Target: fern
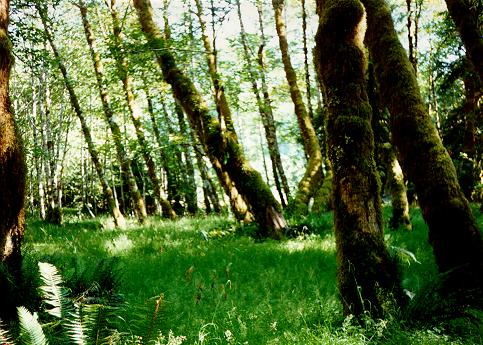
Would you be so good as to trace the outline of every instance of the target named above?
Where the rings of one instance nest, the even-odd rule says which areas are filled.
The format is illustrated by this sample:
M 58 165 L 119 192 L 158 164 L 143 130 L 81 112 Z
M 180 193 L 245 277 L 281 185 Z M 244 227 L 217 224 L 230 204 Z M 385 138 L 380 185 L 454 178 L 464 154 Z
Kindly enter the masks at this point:
M 38 264 L 41 277 L 42 280 L 45 285 L 40 287 L 45 303 L 51 306 L 53 308 L 45 310 L 47 313 L 62 320 L 70 313 L 74 312 L 74 309 L 67 293 L 62 287 L 62 278 L 58 272 L 56 267 L 48 263 L 39 262 Z
M 9 333 L 5 328 L 2 322 L 0 320 L 0 343 L 3 344 L 15 345 Z
M 17 308 L 19 318 L 20 326 L 20 333 L 23 340 L 22 344 L 29 345 L 48 345 L 48 343 L 42 328 L 40 324 L 37 319 L 36 315 L 30 313 L 26 308 L 22 306 Z

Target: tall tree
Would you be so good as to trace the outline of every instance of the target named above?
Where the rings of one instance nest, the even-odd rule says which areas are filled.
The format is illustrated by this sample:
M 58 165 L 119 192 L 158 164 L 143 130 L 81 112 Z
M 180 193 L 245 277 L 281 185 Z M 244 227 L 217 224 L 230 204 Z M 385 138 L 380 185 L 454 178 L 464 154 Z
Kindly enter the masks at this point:
M 187 209 L 190 214 L 196 214 L 198 210 L 197 193 L 197 187 L 195 181 L 195 175 L 194 166 L 190 152 L 190 144 L 185 145 L 181 145 L 181 148 L 176 148 L 176 154 L 179 158 L 177 162 L 181 170 L 181 174 L 180 179 L 183 186 L 179 192 L 183 192 L 185 198 Z M 180 136 L 186 139 L 190 137 L 190 133 L 187 130 L 185 115 L 181 106 L 175 101 L 174 104 L 175 113 L 178 121 L 179 132 Z M 163 0 L 163 10 L 164 34 L 168 44 L 172 41 L 171 32 L 168 15 L 168 12 L 170 1 L 166 0 Z M 193 37 L 191 27 L 190 29 L 190 39 Z
M 149 0 L 135 0 L 134 5 L 137 11 L 141 27 L 145 35 L 149 45 L 154 51 L 166 82 L 170 84 L 177 100 L 182 106 L 189 118 L 191 125 L 198 135 L 206 153 L 214 166 L 219 165 L 233 180 L 237 188 L 249 204 L 260 227 L 261 235 L 280 238 L 283 230 L 286 226 L 286 222 L 281 212 L 280 206 L 258 172 L 252 167 L 246 159 L 234 133 L 227 127 L 224 131 L 217 119 L 210 115 L 208 107 L 190 79 L 177 67 L 174 57 L 170 51 L 165 49 L 166 43 L 152 17 L 152 8 Z
M 361 0 L 367 10 L 368 26 L 366 41 L 375 64 L 376 76 L 380 85 L 381 95 L 391 114 L 392 139 L 396 147 L 399 160 L 408 178 L 414 182 L 425 221 L 429 228 L 429 237 L 440 272 L 445 272 L 459 268 L 476 277 L 482 277 L 483 257 L 483 241 L 468 203 L 459 186 L 455 169 L 448 153 L 443 146 L 422 99 L 412 66 L 395 30 L 389 7 L 384 0 Z
M 137 104 L 133 90 L 132 83 L 132 79 L 128 69 L 128 62 L 126 56 L 122 53 L 123 37 L 119 15 L 117 11 L 115 0 L 111 0 L 109 7 L 111 14 L 113 26 L 113 55 L 116 61 L 117 73 L 122 83 L 129 112 L 136 134 L 144 161 L 147 167 L 148 175 L 153 187 L 155 198 L 161 207 L 165 217 L 175 219 L 176 214 L 171 205 L 164 197 L 160 182 L 157 176 L 157 171 L 155 163 L 149 151 L 143 126 L 141 119 L 142 115 L 141 111 Z
M 263 91 L 265 95 L 262 100 L 260 89 L 257 80 L 257 73 L 253 66 L 243 21 L 240 2 L 241 1 L 237 0 L 236 4 L 237 6 L 238 17 L 240 24 L 240 35 L 243 48 L 244 56 L 249 79 L 252 86 L 252 90 L 255 96 L 260 115 L 264 129 L 270 158 L 272 165 L 273 178 L 283 206 L 287 206 L 285 200 L 289 201 L 290 193 L 288 183 L 282 163 L 278 142 L 277 134 L 273 112 L 268 92 L 268 89 Z M 259 71 L 264 74 L 264 71 Z
M 100 160 L 99 155 L 92 138 L 91 132 L 83 112 L 80 106 L 78 98 L 75 92 L 73 84 L 67 72 L 67 69 L 61 57 L 48 24 L 46 9 L 41 5 L 37 3 L 36 8 L 41 20 L 44 30 L 45 35 L 49 43 L 64 81 L 66 87 L 69 94 L 69 98 L 73 109 L 80 122 L 82 132 L 84 136 L 91 159 L 102 187 L 103 193 L 105 196 L 116 226 L 123 227 L 125 224 L 125 219 L 118 207 L 114 194 L 105 176 L 104 170 Z
M 320 20 L 316 40 L 316 61 L 319 77 L 322 83 L 328 109 L 328 122 L 327 126 L 329 155 L 333 166 L 334 218 L 337 250 L 338 275 L 338 284 L 345 315 L 354 314 L 358 316 L 365 312 L 377 317 L 393 311 L 396 300 L 402 296 L 400 284 L 395 263 L 390 257 L 385 246 L 380 194 L 380 183 L 374 160 L 374 137 L 371 126 L 371 109 L 367 93 L 366 76 L 367 58 L 363 41 L 365 30 L 365 11 L 359 0 L 318 0 Z
M 458 31 L 465 46 L 467 54 L 470 60 L 479 76 L 480 80 L 483 80 L 483 27 L 481 19 L 483 10 L 480 2 L 471 0 L 446 0 L 448 10 L 452 18 L 456 25 Z
M 80 11 L 86 39 L 88 44 L 93 65 L 96 77 L 96 81 L 102 105 L 105 118 L 109 126 L 119 162 L 120 164 L 122 179 L 126 182 L 137 218 L 142 223 L 146 220 L 147 214 L 144 200 L 140 192 L 132 170 L 130 159 L 122 141 L 122 133 L 120 128 L 115 119 L 110 103 L 110 99 L 105 82 L 104 70 L 100 55 L 96 48 L 94 32 L 87 18 L 87 8 L 82 0 L 80 0 L 77 5 Z
M 10 72 L 13 61 L 12 44 L 8 35 L 9 11 L 9 0 L 0 0 L 0 7 L 0 262 L 5 264 L 7 269 L 16 279 L 20 279 L 21 260 L 21 244 L 24 233 L 25 212 L 24 208 L 25 188 L 25 166 L 21 140 L 11 107 L 9 95 L 9 86 Z M 11 296 L 4 296 L 4 301 L 0 313 L 5 316 L 13 312 L 14 308 Z M 7 294 L 7 277 L 1 277 L 0 282 L 0 290 L 3 294 Z
M 291 96 L 302 137 L 304 150 L 308 158 L 306 170 L 302 179 L 299 183 L 297 191 L 290 207 L 294 212 L 303 214 L 307 212 L 309 200 L 313 197 L 323 179 L 322 164 L 322 156 L 319 142 L 309 114 L 306 109 L 300 90 L 297 83 L 297 77 L 290 58 L 285 24 L 283 16 L 284 0 L 272 0 L 275 17 L 276 29 L 279 41 L 279 45 L 287 81 L 289 85 L 290 95 Z

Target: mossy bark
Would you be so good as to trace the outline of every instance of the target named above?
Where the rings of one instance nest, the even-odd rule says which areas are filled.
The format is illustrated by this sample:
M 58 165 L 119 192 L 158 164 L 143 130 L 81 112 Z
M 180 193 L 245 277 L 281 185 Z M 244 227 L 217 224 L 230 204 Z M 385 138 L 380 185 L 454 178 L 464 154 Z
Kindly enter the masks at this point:
M 113 217 L 115 225 L 119 227 L 125 227 L 125 219 L 118 207 L 112 190 L 105 176 L 97 150 L 94 144 L 90 130 L 81 108 L 71 80 L 68 75 L 66 67 L 54 42 L 53 37 L 47 24 L 47 19 L 45 11 L 41 8 L 40 4 L 36 6 L 44 28 L 44 32 L 52 50 L 58 66 L 64 80 L 65 85 L 68 92 L 71 105 L 80 122 L 82 132 L 86 142 L 88 151 L 95 168 L 96 172 L 101 184 L 104 196 L 106 197 L 107 203 Z
M 5 319 L 12 317 L 15 313 L 15 301 L 11 294 L 13 288 L 7 278 L 8 274 L 13 278 L 14 284 L 19 282 L 21 275 L 22 256 L 21 251 L 21 243 L 24 235 L 25 221 L 25 211 L 24 207 L 26 170 L 22 145 L 16 122 L 13 115 L 9 96 L 9 82 L 11 66 L 13 62 L 12 45 L 8 35 L 9 9 L 9 0 L 0 0 L 0 263 L 6 267 L 0 279 L 0 292 L 2 296 L 2 306 L 0 310 L 0 316 Z
M 483 244 L 481 234 L 472 215 L 469 205 L 460 188 L 452 161 L 442 144 L 421 97 L 414 71 L 395 31 L 389 7 L 384 0 L 361 0 L 367 10 L 368 22 L 368 30 L 365 38 L 375 65 L 376 76 L 380 85 L 381 95 L 391 114 L 392 139 L 398 153 L 398 159 L 410 181 L 414 182 L 425 221 L 429 228 L 429 237 L 440 272 L 445 272 L 466 266 L 468 272 L 478 277 L 482 277 Z
M 364 8 L 358 0 L 319 1 L 320 17 L 315 49 L 317 70 L 322 84 L 328 111 L 328 121 L 327 126 L 329 155 L 333 168 L 334 214 L 338 270 L 338 286 L 345 315 L 353 314 L 358 316 L 366 312 L 377 318 L 393 312 L 402 295 L 402 291 L 395 263 L 388 254 L 384 240 L 380 193 L 380 183 L 374 160 L 374 139 L 371 123 L 372 112 L 367 94 L 366 76 L 367 62 L 363 41 L 366 21 Z
M 87 18 L 87 9 L 82 0 L 77 5 L 80 11 L 86 39 L 88 44 L 95 73 L 97 85 L 106 121 L 111 131 L 112 137 L 121 169 L 123 179 L 128 187 L 131 198 L 136 215 L 140 223 L 144 222 L 147 216 L 145 204 L 136 182 L 128 155 L 122 142 L 122 133 L 119 126 L 115 120 L 113 111 L 110 105 L 110 101 L 104 79 L 103 67 L 100 55 L 96 50 L 94 34 Z
M 286 225 L 285 220 L 281 213 L 281 207 L 260 175 L 247 161 L 237 140 L 235 134 L 228 129 L 222 130 L 219 122 L 209 114 L 209 109 L 192 82 L 177 66 L 173 56 L 169 50 L 164 49 L 165 41 L 154 22 L 152 16 L 152 8 L 149 0 L 135 0 L 134 5 L 137 11 L 141 27 L 150 45 L 155 52 L 158 63 L 163 73 L 164 78 L 171 86 L 176 99 L 182 105 L 185 112 L 188 116 L 192 127 L 199 137 L 207 154 L 213 165 L 218 167 L 232 179 L 238 189 L 250 206 L 260 227 L 261 235 L 276 238 L 282 237 L 282 232 Z
M 466 49 L 467 56 L 468 56 L 479 76 L 480 80 L 483 80 L 483 33 L 480 16 L 482 12 L 478 13 L 478 8 L 476 4 L 471 4 L 471 1 L 466 0 L 445 0 L 446 2 L 449 13 L 456 25 L 458 31 Z
M 275 18 L 276 27 L 282 59 L 291 97 L 301 133 L 305 152 L 308 158 L 306 170 L 302 179 L 299 183 L 295 196 L 289 206 L 290 211 L 299 214 L 306 214 L 308 211 L 308 204 L 310 200 L 316 192 L 322 182 L 323 177 L 322 166 L 322 155 L 320 145 L 310 116 L 306 109 L 300 90 L 297 83 L 297 77 L 290 58 L 285 25 L 283 17 L 283 0 L 272 0 Z
M 144 132 L 144 129 L 141 120 L 142 114 L 136 102 L 134 93 L 132 87 L 132 78 L 129 73 L 128 68 L 128 62 L 124 54 L 121 53 L 123 42 L 120 20 L 117 12 L 115 0 L 111 0 L 110 8 L 113 25 L 113 55 L 116 61 L 117 73 L 122 83 L 128 108 L 132 123 L 133 123 L 141 152 L 147 168 L 148 176 L 152 184 L 155 198 L 161 207 L 164 218 L 176 219 L 176 214 L 168 200 L 163 197 L 163 193 L 160 182 L 157 176 L 157 172 L 156 165 L 149 151 Z
M 390 225 L 392 229 L 397 229 L 402 228 L 409 231 L 412 230 L 412 226 L 409 214 L 409 205 L 407 197 L 407 192 L 403 172 L 392 147 L 388 142 L 385 148 L 386 152 L 387 179 L 386 184 L 391 195 L 392 215 L 390 221 Z

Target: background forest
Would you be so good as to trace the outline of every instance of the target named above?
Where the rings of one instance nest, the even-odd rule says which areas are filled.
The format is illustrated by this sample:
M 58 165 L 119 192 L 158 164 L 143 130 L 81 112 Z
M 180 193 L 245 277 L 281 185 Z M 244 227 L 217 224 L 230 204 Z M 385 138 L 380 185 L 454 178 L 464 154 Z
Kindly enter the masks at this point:
M 483 343 L 483 243 L 481 237 L 483 202 L 483 117 L 482 104 L 483 4 L 472 0 L 341 0 L 162 0 L 48 1 L 0 0 L 2 16 L 2 42 L 2 103 L 10 97 L 12 117 L 8 103 L 2 104 L 0 141 L 1 263 L 0 343 L 50 344 L 226 344 L 470 344 Z

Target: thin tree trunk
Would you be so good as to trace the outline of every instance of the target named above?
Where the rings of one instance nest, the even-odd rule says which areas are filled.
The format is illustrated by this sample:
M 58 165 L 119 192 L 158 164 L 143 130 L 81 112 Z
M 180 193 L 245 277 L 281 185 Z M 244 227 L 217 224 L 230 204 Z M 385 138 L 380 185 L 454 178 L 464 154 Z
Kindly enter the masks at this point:
M 110 100 L 107 91 L 101 58 L 95 47 L 95 38 L 90 24 L 87 19 L 87 9 L 82 0 L 78 4 L 81 15 L 85 33 L 95 71 L 96 79 L 106 121 L 111 131 L 112 137 L 121 169 L 121 175 L 128 187 L 131 199 L 134 204 L 134 210 L 139 222 L 143 223 L 147 216 L 145 204 L 136 182 L 128 155 L 122 142 L 122 134 L 119 125 L 115 122 L 114 114 L 110 105 Z
M 217 54 L 211 44 L 206 32 L 206 24 L 202 17 L 203 13 L 201 2 L 201 0 L 195 0 L 197 10 L 197 14 L 201 30 L 202 41 L 207 59 L 208 71 L 214 87 L 214 97 L 217 111 L 220 116 L 219 118 L 226 122 L 224 127 L 221 120 L 220 122 L 222 130 L 225 128 L 231 131 L 235 138 L 238 138 L 234 129 L 231 110 L 224 90 L 224 86 L 218 73 L 217 62 Z
M 25 176 L 26 170 L 20 137 L 12 111 L 9 95 L 9 85 L 10 71 L 13 61 L 12 50 L 12 44 L 8 36 L 9 0 L 0 0 L 0 221 L 0 261 L 5 263 L 7 270 L 15 279 L 15 283 L 20 283 L 22 262 L 21 245 L 24 233 L 25 211 L 24 207 L 25 191 Z M 3 297 L 0 312 L 1 318 L 14 317 L 16 298 L 8 294 L 12 288 L 4 275 L 0 281 L 0 291 Z
M 78 99 L 71 81 L 67 73 L 67 70 L 63 62 L 55 44 L 51 33 L 47 25 L 47 21 L 46 14 L 40 5 L 35 5 L 39 14 L 44 28 L 44 32 L 53 52 L 59 68 L 63 77 L 65 85 L 68 91 L 71 104 L 80 122 L 82 131 L 87 145 L 87 147 L 102 187 L 103 192 L 106 198 L 112 215 L 114 219 L 115 225 L 121 227 L 125 226 L 125 219 L 116 204 L 112 189 L 110 187 L 105 177 L 104 170 L 100 162 L 98 153 L 92 139 L 91 133 L 79 103 Z
M 311 81 L 310 80 L 310 72 L 308 59 L 307 30 L 307 19 L 306 4 L 306 0 L 301 0 L 302 14 L 302 21 L 303 41 L 304 63 L 305 72 L 305 76 L 306 80 L 305 79 L 306 86 L 307 108 L 309 115 L 312 120 L 314 119 L 314 113 L 312 103 Z
M 213 166 L 217 166 L 233 180 L 237 188 L 249 204 L 260 227 L 260 235 L 281 239 L 283 230 L 287 225 L 281 213 L 281 207 L 275 199 L 259 173 L 253 169 L 246 159 L 234 133 L 228 129 L 222 131 L 220 123 L 209 114 L 209 109 L 191 80 L 185 76 L 177 66 L 173 56 L 170 51 L 162 49 L 166 43 L 155 24 L 152 17 L 152 8 L 149 0 L 135 0 L 134 5 L 137 11 L 141 27 L 144 32 L 150 46 L 158 48 L 155 52 L 157 60 L 165 79 L 172 87 L 175 97 L 183 107 L 189 118 L 191 126 L 195 129 L 203 145 L 205 151 L 212 162 Z
M 180 152 L 184 158 L 180 163 L 184 162 L 183 167 L 184 183 L 185 185 L 184 190 L 184 194 L 188 212 L 193 215 L 198 212 L 197 189 L 195 179 L 195 172 L 193 163 L 192 158 L 190 154 L 190 147 L 189 142 L 190 134 L 187 127 L 184 113 L 182 107 L 177 104 L 175 110 L 177 117 L 180 134 L 181 134 L 183 138 L 186 138 L 186 142 L 181 148 Z
M 240 24 L 240 33 L 246 63 L 253 92 L 255 96 L 265 133 L 269 154 L 271 161 L 274 180 L 283 207 L 285 207 L 290 197 L 290 191 L 282 163 L 279 148 L 273 112 L 267 87 L 263 90 L 264 97 L 263 101 L 260 95 L 261 93 L 258 86 L 256 73 L 251 63 L 251 59 L 242 17 L 241 10 L 240 1 L 237 0 L 237 4 L 238 16 Z M 263 86 L 265 83 L 265 77 L 263 68 L 260 68 Z
M 466 49 L 466 53 L 479 76 L 480 80 L 483 80 L 483 35 L 481 21 L 479 17 L 478 8 L 476 3 L 472 5 L 471 1 L 463 0 L 446 0 L 447 7 L 450 15 L 455 23 L 462 40 Z
M 279 41 L 279 45 L 287 81 L 289 85 L 290 93 L 294 107 L 302 137 L 305 152 L 308 157 L 307 167 L 304 175 L 302 179 L 299 183 L 296 195 L 289 208 L 295 213 L 300 214 L 304 214 L 308 212 L 308 204 L 310 200 L 316 192 L 323 180 L 321 149 L 310 117 L 307 111 L 300 91 L 297 82 L 297 77 L 290 58 L 285 25 L 283 17 L 284 0 L 272 0 L 275 17 L 276 29 Z
M 136 134 L 145 163 L 147 167 L 148 175 L 153 187 L 155 198 L 161 207 L 165 217 L 172 219 L 176 219 L 176 214 L 171 205 L 163 196 L 160 182 L 157 176 L 157 170 L 153 159 L 148 149 L 148 144 L 147 144 L 141 119 L 142 114 L 136 102 L 132 87 L 132 80 L 128 70 L 128 62 L 125 56 L 121 52 L 123 41 L 119 16 L 116 9 L 116 0 L 111 0 L 110 9 L 113 24 L 114 46 L 115 50 L 113 54 L 115 58 L 119 78 L 122 82 L 131 120 L 134 126 Z
M 363 40 L 365 28 L 365 13 L 362 4 L 357 0 L 340 2 L 336 0 L 319 1 L 318 5 L 320 18 L 316 41 L 316 62 L 328 109 L 328 142 L 329 154 L 333 167 L 334 215 L 338 270 L 337 274 L 339 291 L 345 315 L 353 314 L 360 317 L 366 311 L 374 317 L 381 317 L 394 311 L 396 299 L 403 296 L 395 263 L 390 257 L 385 246 L 380 194 L 380 183 L 374 159 L 374 137 L 371 126 L 371 109 L 367 93 L 366 77 L 367 61 Z
M 398 159 L 409 179 L 414 182 L 425 221 L 429 228 L 429 237 L 440 272 L 445 272 L 460 268 L 480 279 L 482 278 L 483 243 L 480 232 L 473 217 L 468 202 L 461 191 L 453 164 L 439 137 L 420 94 L 415 74 L 404 49 L 400 43 L 392 19 L 390 9 L 384 0 L 361 0 L 367 9 L 368 27 L 366 38 L 372 58 L 374 59 L 376 76 L 380 85 L 381 95 L 391 114 L 392 138 L 398 153 Z

